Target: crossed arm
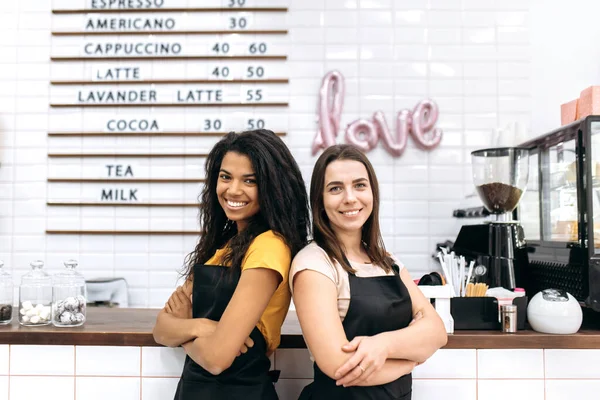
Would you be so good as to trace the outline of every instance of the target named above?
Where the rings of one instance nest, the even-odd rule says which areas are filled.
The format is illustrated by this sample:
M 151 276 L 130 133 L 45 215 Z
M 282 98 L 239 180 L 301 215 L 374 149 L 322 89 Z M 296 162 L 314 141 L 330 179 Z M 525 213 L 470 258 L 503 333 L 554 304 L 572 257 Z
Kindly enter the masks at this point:
M 216 327 L 217 322 L 204 318 L 192 319 L 192 311 L 191 296 L 193 284 L 191 280 L 188 279 L 183 286 L 177 288 L 170 297 L 164 308 L 160 310 L 153 331 L 153 335 L 156 342 L 165 346 L 172 347 L 177 347 L 200 336 L 206 336 L 213 333 Z
M 370 337 L 358 337 L 348 344 L 337 309 L 337 292 L 334 284 L 329 278 L 315 271 L 305 270 L 297 273 L 294 279 L 294 301 L 304 336 L 319 368 L 332 379 L 336 379 L 339 385 L 350 386 L 370 386 L 388 383 L 412 371 L 415 366 L 429 358 L 436 350 L 445 345 L 447 338 L 443 324 L 436 312 L 411 279 L 407 270 L 403 269 L 400 275 L 402 280 L 407 287 L 412 300 L 413 316 L 417 316 L 408 327 L 394 331 L 386 332 Z
M 218 375 L 232 364 L 239 352 L 247 345 L 253 345 L 249 337 L 282 279 L 281 275 L 274 270 L 263 268 L 254 268 L 243 271 L 233 296 L 219 321 L 213 321 L 208 319 L 191 317 L 191 302 L 188 312 L 185 305 L 174 314 L 170 305 L 174 295 L 180 301 L 176 291 L 163 310 L 159 312 L 153 334 L 157 343 L 173 347 L 182 345 L 185 351 L 195 362 L 214 375 Z M 189 299 L 192 286 L 191 281 L 187 281 L 179 291 L 183 292 L 185 298 Z

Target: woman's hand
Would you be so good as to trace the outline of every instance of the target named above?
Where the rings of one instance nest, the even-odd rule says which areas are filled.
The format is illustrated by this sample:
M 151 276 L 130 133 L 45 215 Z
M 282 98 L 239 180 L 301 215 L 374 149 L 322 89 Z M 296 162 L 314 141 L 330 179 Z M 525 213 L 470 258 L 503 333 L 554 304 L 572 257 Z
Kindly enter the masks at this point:
M 165 305 L 165 309 L 167 313 L 171 314 L 176 317 L 186 319 L 192 319 L 192 303 L 190 299 L 186 294 L 180 285 L 171 296 Z
M 342 347 L 342 350 L 346 352 L 356 352 L 344 365 L 337 370 L 335 375 L 337 385 L 354 386 L 361 382 L 366 382 L 371 375 L 381 369 L 385 363 L 388 355 L 387 350 L 382 343 L 377 343 L 376 336 L 371 337 L 357 336 L 350 342 Z M 419 310 L 414 316 L 409 326 L 424 317 Z M 415 363 L 415 366 L 420 364 Z
M 192 319 L 192 303 L 186 292 L 184 287 L 179 286 L 171 296 L 165 305 L 165 311 L 174 316 L 179 318 Z M 254 341 L 249 337 L 247 337 L 239 351 L 238 356 L 246 353 L 248 349 L 254 346 Z M 218 323 L 217 321 L 211 321 L 212 334 L 216 330 Z M 206 325 L 203 329 L 203 332 L 206 336 L 207 330 Z
M 336 385 L 341 386 L 353 386 L 368 379 L 374 373 L 380 370 L 383 366 L 388 357 L 388 353 L 387 349 L 382 341 L 378 340 L 377 336 L 357 336 L 350 342 L 342 347 L 342 350 L 346 352 L 356 352 L 350 359 L 335 372 Z
M 254 341 L 249 337 L 247 337 L 244 342 L 244 343 L 241 348 L 237 355 L 238 356 L 240 356 L 248 351 L 248 349 L 254 346 Z

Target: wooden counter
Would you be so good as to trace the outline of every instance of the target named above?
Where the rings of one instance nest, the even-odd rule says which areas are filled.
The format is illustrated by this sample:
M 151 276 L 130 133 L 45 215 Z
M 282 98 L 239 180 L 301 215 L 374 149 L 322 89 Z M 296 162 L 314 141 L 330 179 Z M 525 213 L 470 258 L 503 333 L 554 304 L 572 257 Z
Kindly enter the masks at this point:
M 75 328 L 57 328 L 52 326 L 36 327 L 21 327 L 14 318 L 11 325 L 0 326 L 0 344 L 63 345 L 148 346 L 159 346 L 154 341 L 151 333 L 158 309 L 130 309 L 88 308 L 88 320 L 84 326 Z M 589 349 L 600 348 L 600 330 L 583 330 L 573 335 L 555 335 L 543 334 L 528 330 L 512 334 L 505 334 L 499 331 L 459 331 L 450 336 L 446 348 L 451 349 L 500 349 L 504 348 L 519 349 Z M 294 310 L 290 311 L 282 330 L 282 338 L 280 348 L 306 348 Z

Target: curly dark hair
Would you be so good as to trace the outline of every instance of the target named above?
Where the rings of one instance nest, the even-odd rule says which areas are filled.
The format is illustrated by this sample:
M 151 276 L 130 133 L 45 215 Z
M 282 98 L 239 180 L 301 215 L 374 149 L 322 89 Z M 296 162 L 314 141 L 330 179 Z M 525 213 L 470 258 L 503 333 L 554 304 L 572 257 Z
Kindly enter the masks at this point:
M 206 181 L 200 196 L 200 222 L 203 233 L 195 249 L 186 257 L 183 275 L 187 278 L 192 277 L 194 265 L 206 263 L 218 249 L 226 245 L 228 249 L 221 263 L 239 269 L 252 240 L 269 229 L 282 238 L 291 251 L 292 258 L 306 245 L 310 221 L 308 199 L 306 188 L 301 172 L 294 158 L 282 140 L 270 130 L 258 129 L 237 134 L 233 132 L 228 134 L 216 144 L 207 156 L 205 167 Z M 250 219 L 246 228 L 238 233 L 236 223 L 228 219 L 217 197 L 216 190 L 219 173 L 224 155 L 229 152 L 233 152 L 247 156 L 250 160 L 255 174 L 258 191 L 259 212 Z

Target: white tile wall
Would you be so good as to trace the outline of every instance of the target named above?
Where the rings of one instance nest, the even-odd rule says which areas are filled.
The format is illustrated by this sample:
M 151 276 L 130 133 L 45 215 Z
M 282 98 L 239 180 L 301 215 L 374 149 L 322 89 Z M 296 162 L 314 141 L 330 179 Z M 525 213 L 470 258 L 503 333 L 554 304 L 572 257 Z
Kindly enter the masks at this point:
M 76 355 L 76 375 L 83 375 L 110 376 L 140 376 L 141 360 L 141 347 L 114 346 L 77 346 Z
M 173 397 L 176 390 L 179 378 L 142 378 L 141 400 L 158 400 L 169 399 Z
M 479 380 L 478 382 L 478 398 L 488 400 L 502 400 L 508 398 L 516 400 L 544 400 L 544 380 L 508 380 L 504 379 L 500 380 Z
M 142 375 L 147 377 L 156 376 L 162 377 L 167 376 L 177 377 L 181 375 L 182 371 L 182 367 L 185 359 L 185 353 L 182 348 L 150 347 L 142 347 Z
M 42 397 L 49 400 L 75 400 L 74 387 L 75 378 L 73 376 L 69 377 L 54 377 L 32 376 L 10 376 L 10 390 L 9 399 L 14 400 L 28 400 Z
M 522 349 L 516 350 L 494 349 L 488 350 L 477 350 L 478 362 L 479 379 L 493 378 L 516 379 L 544 379 L 544 359 L 543 350 L 539 349 Z M 519 360 L 518 364 L 514 360 Z
M 281 372 L 280 378 L 285 379 L 300 379 L 310 377 L 313 375 L 313 363 L 310 359 L 308 352 L 304 349 L 277 349 L 275 355 L 275 369 L 280 370 Z
M 9 373 L 9 365 L 10 361 L 9 356 L 9 345 L 0 345 L 0 375 L 8 375 Z
M 275 40 L 272 44 L 289 57 L 286 63 L 268 62 L 268 66 L 290 80 L 288 99 L 290 105 L 285 111 L 265 109 L 253 115 L 270 120 L 269 127 L 289 132 L 286 138 L 308 181 L 315 159 L 309 151 L 315 132 L 317 92 L 324 73 L 337 67 L 346 77 L 347 89 L 342 125 L 381 109 L 390 123 L 401 108 L 411 108 L 422 98 L 433 98 L 440 106 L 439 126 L 446 135 L 440 147 L 429 154 L 417 149 L 411 141 L 403 157 L 393 159 L 380 146 L 369 155 L 378 167 L 391 166 L 381 196 L 391 201 L 382 219 L 387 247 L 408 265 L 416 278 L 434 266 L 429 255 L 438 239 L 454 239 L 460 225 L 448 213 L 471 191 L 468 151 L 489 144 L 489 133 L 495 128 L 515 119 L 529 125 L 530 92 L 524 89 L 529 81 L 529 1 L 492 2 L 448 0 L 326 0 L 257 0 L 246 4 L 288 6 L 286 17 L 261 23 L 267 28 L 276 23 L 290 29 L 289 37 Z M 107 115 L 150 115 L 149 110 L 49 110 L 50 97 L 62 90 L 48 86 L 49 79 L 88 78 L 93 71 L 91 63 L 49 63 L 50 54 L 67 53 L 71 42 L 78 53 L 82 38 L 50 37 L 50 29 L 59 29 L 56 20 L 75 21 L 71 16 L 51 16 L 52 7 L 84 7 L 89 3 L 42 0 L 34 2 L 0 2 L 0 164 L 0 255 L 18 281 L 34 257 L 45 259 L 54 270 L 64 258 L 78 258 L 85 277 L 124 276 L 130 281 L 131 306 L 160 307 L 168 295 L 186 253 L 193 249 L 194 237 L 168 237 L 166 247 L 154 247 L 166 238 L 154 237 L 46 236 L 45 229 L 62 228 L 66 229 L 128 227 L 134 222 L 145 228 L 195 229 L 196 212 L 137 210 L 134 215 L 127 210 L 59 209 L 45 206 L 46 200 L 60 198 L 92 198 L 98 194 L 91 186 L 46 184 L 48 176 L 73 176 L 73 165 L 84 174 L 98 175 L 97 163 L 47 161 L 48 151 L 132 147 L 132 141 L 47 138 L 46 133 L 52 130 L 101 130 Z M 194 129 L 202 122 L 193 111 L 155 110 L 151 115 L 178 129 Z M 207 74 L 207 62 L 152 64 L 152 76 Z M 139 148 L 156 149 L 166 146 L 173 149 L 194 143 L 207 151 L 215 140 L 142 140 Z M 165 163 L 154 160 L 148 163 L 151 176 L 180 174 L 181 161 L 170 160 Z M 210 110 L 211 118 L 220 116 L 239 131 L 252 111 L 242 115 Z M 176 200 L 194 201 L 199 189 L 193 187 L 178 194 Z M 163 186 L 146 191 L 153 200 L 169 197 Z M 201 176 L 200 167 L 191 166 L 185 176 Z M 169 4 L 193 5 L 197 2 L 171 0 Z M 230 68 L 242 68 L 246 64 L 235 62 Z M 211 38 L 198 38 L 198 43 L 209 43 Z M 445 212 L 435 212 L 442 201 Z
M 413 391 L 412 396 L 413 400 L 426 400 L 441 399 L 441 398 L 449 400 L 473 400 L 477 399 L 477 385 L 476 380 L 467 379 L 463 380 L 449 380 L 433 379 L 419 380 L 415 379 L 413 382 Z
M 477 378 L 477 362 L 476 364 L 477 351 L 473 349 L 444 349 L 437 352 L 424 363 L 416 367 L 413 372 L 413 379 L 432 379 L 436 378 L 461 379 L 473 379 Z M 461 366 L 459 368 L 449 366 L 453 365 Z
M 74 346 L 47 346 L 37 345 L 33 346 L 29 345 L 12 345 L 10 348 L 10 371 L 11 375 L 73 375 L 75 370 L 74 357 Z
M 83 400 L 103 400 L 111 398 L 114 399 L 140 399 L 141 382 L 141 378 L 125 377 L 76 377 L 75 393 L 76 399 Z
M 312 379 L 281 379 L 275 386 L 277 392 L 280 399 L 281 400 L 287 399 L 292 400 L 298 399 L 298 398 L 304 387 L 312 382 Z
M 581 378 L 600 379 L 600 350 L 560 350 L 545 350 L 545 375 L 547 379 L 551 379 L 561 377 L 566 377 L 576 379 Z
M 0 376 L 0 400 L 8 400 L 9 398 L 9 392 L 10 388 L 9 381 L 9 376 Z
M 600 378 L 584 372 L 593 369 L 597 362 L 597 350 L 579 350 L 574 353 L 567 353 L 563 350 L 509 350 L 441 349 L 423 365 L 416 368 L 413 374 L 413 400 L 420 400 L 498 400 L 508 398 L 518 400 L 596 399 L 600 384 Z M 156 347 L 131 348 L 121 347 L 76 346 L 76 355 L 71 353 L 68 359 L 64 357 L 62 363 L 78 364 L 78 368 L 63 376 L 46 376 L 48 371 L 31 361 L 30 355 L 39 352 L 41 364 L 46 366 L 51 352 L 59 357 L 58 346 L 50 346 L 48 351 L 39 350 L 41 346 L 10 345 L 7 351 L 11 353 L 10 364 L 5 371 L 0 371 L 0 400 L 28 400 L 39 397 L 43 387 L 44 398 L 66 400 L 92 400 L 109 398 L 123 400 L 160 400 L 172 398 L 182 370 L 183 359 L 179 350 Z M 280 380 L 275 386 L 281 400 L 296 400 L 303 387 L 310 383 L 313 373 L 307 350 L 293 349 L 279 349 L 273 357 L 274 366 L 282 371 Z M 554 368 L 552 376 L 538 376 L 538 358 L 541 354 L 542 370 Z M 557 353 L 574 361 L 563 363 L 563 368 L 551 367 L 558 362 Z M 122 349 L 125 355 L 120 358 L 117 349 Z M 103 348 L 106 354 L 103 358 L 98 355 Z M 133 359 L 133 353 L 137 353 L 137 366 Z M 580 372 L 575 374 L 570 370 L 574 368 Z M 506 368 L 510 368 L 512 372 L 507 374 Z
M 569 379 L 567 380 L 545 380 L 545 386 L 546 400 L 560 400 L 567 399 L 590 400 L 596 399 L 600 390 L 600 380 L 581 380 Z

